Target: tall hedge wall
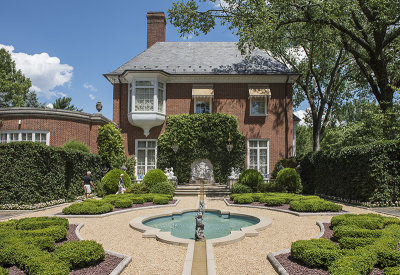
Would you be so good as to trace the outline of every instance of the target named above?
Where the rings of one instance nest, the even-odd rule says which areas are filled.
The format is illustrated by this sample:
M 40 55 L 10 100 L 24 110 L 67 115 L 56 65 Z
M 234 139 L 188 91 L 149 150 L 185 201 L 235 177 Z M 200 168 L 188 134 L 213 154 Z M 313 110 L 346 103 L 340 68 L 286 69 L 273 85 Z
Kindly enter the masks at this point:
M 157 164 L 158 168 L 163 169 L 167 167 L 173 167 L 175 175 L 177 176 L 180 183 L 187 182 L 190 180 L 191 164 L 197 159 L 207 159 L 211 161 L 216 182 L 226 182 L 231 167 L 237 167 L 243 169 L 245 164 L 245 138 L 239 131 L 237 118 L 232 115 L 218 113 L 216 114 L 187 114 L 167 116 L 166 131 L 158 138 L 158 155 Z M 174 136 L 175 134 L 180 149 L 175 154 L 172 149 L 174 142 Z M 233 149 L 229 154 L 227 148 L 229 133 L 233 144 Z
M 31 204 L 72 197 L 83 195 L 83 191 L 81 185 L 81 181 L 87 170 L 92 171 L 92 177 L 96 180 L 101 179 L 101 158 L 96 154 L 92 154 L 71 150 L 65 150 L 61 148 L 50 147 L 39 143 L 27 142 L 15 142 L 17 143 L 0 144 L 0 204 L 14 203 L 21 204 Z
M 324 150 L 306 155 L 301 161 L 301 176 L 304 189 L 303 192 L 311 194 L 314 193 L 340 197 L 351 200 L 368 201 L 397 201 L 400 197 L 399 189 L 400 183 L 400 141 L 384 141 L 361 146 L 346 147 L 340 150 Z

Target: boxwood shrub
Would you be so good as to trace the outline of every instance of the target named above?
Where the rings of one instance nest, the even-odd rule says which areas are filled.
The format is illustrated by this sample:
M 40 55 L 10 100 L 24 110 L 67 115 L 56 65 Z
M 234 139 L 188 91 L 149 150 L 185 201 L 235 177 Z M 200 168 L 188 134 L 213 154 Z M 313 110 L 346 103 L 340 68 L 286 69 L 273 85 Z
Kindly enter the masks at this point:
M 0 266 L 0 275 L 8 275 L 9 274 L 8 270 Z
M 162 194 L 166 194 L 173 195 L 175 191 L 175 188 L 173 184 L 167 181 L 165 182 L 161 182 L 157 183 L 150 188 L 150 192 L 153 193 Z
M 400 275 L 400 264 L 399 266 L 387 267 L 384 269 L 384 274 L 391 275 Z
M 93 241 L 87 240 L 82 241 L 73 241 L 65 243 L 57 247 L 54 252 L 53 255 L 55 258 L 63 262 L 67 263 L 70 269 L 80 268 L 90 266 L 96 264 L 101 261 L 105 258 L 105 253 L 102 245 Z
M 169 200 L 169 198 L 165 196 L 155 195 L 153 199 L 153 203 L 156 204 L 168 204 Z
M 144 201 L 143 197 L 136 197 L 132 198 L 132 200 L 133 204 L 142 204 L 146 201 Z
M 53 147 L 38 143 L 30 142 L 12 142 L 14 143 L 0 144 L 0 176 L 1 180 L 0 189 L 0 202 L 3 204 L 33 204 L 62 199 L 74 198 L 84 194 L 81 185 L 81 181 L 87 170 L 91 170 L 94 181 L 100 180 L 102 168 L 100 155 L 94 154 L 90 154 L 78 151 Z
M 146 202 L 152 202 L 154 198 L 155 195 L 151 193 L 147 194 L 142 194 L 141 196 L 144 200 Z
M 302 191 L 303 187 L 302 187 L 300 175 L 298 174 L 294 168 L 284 168 L 278 172 L 275 182 L 276 185 L 281 186 L 284 192 L 299 193 Z
M 284 204 L 285 204 L 286 200 L 283 198 L 275 197 L 271 197 L 265 196 L 258 200 L 262 203 L 264 203 L 268 206 L 280 206 Z
M 75 203 L 63 209 L 62 212 L 66 215 L 76 215 L 85 214 L 90 215 L 101 214 L 105 213 L 110 212 L 113 210 L 113 205 L 109 203 L 101 201 L 101 200 L 97 201 L 93 200 L 86 200 L 86 201 L 79 203 Z
M 166 182 L 169 180 L 162 170 L 158 169 L 151 169 L 153 170 L 149 170 L 144 177 L 142 183 L 143 184 L 150 190 L 155 185 L 159 183 Z
M 252 190 L 249 186 L 242 184 L 238 183 L 235 183 L 232 188 L 232 193 L 237 194 L 247 193 L 251 193 L 252 191 Z
M 338 239 L 345 237 L 368 238 L 378 238 L 382 236 L 383 232 L 382 230 L 372 230 L 349 225 L 341 225 L 339 226 L 335 226 L 333 232 L 333 236 Z
M 303 262 L 308 266 L 313 267 L 327 267 L 331 265 L 334 261 L 342 255 L 339 246 L 332 242 L 328 240 L 322 239 L 314 239 L 312 240 L 300 240 L 292 243 L 291 248 L 291 254 L 294 258 Z
M 251 194 L 243 194 L 239 196 L 237 196 L 234 198 L 234 202 L 238 204 L 249 204 L 253 202 L 254 202 L 254 200 Z
M 68 230 L 69 225 L 69 221 L 67 219 L 55 217 L 35 217 L 33 218 L 24 218 L 17 221 L 16 222 L 16 229 L 23 230 L 27 230 L 42 229 L 51 226 L 56 226 L 58 225 L 64 227 Z
M 122 199 L 117 199 L 115 202 L 114 206 L 117 208 L 128 208 L 132 207 L 133 203 L 134 202 L 130 199 L 124 199 L 120 198 Z
M 121 174 L 124 174 L 124 179 L 123 177 L 125 188 L 129 188 L 131 184 L 131 180 L 127 172 L 124 171 L 120 169 L 112 169 L 106 174 L 102 180 L 102 183 L 103 189 L 107 195 L 110 194 L 114 194 L 118 191 L 118 187 L 119 179 Z
M 290 208 L 291 208 L 296 211 L 301 212 L 324 212 L 326 211 L 337 212 L 342 210 L 342 206 L 338 204 L 320 199 L 309 199 L 305 200 L 292 200 L 290 203 Z
M 246 185 L 252 189 L 252 191 L 257 191 L 257 187 L 264 182 L 264 181 L 263 177 L 259 171 L 252 169 L 247 169 L 243 171 L 242 172 L 239 177 L 238 182 L 240 184 Z

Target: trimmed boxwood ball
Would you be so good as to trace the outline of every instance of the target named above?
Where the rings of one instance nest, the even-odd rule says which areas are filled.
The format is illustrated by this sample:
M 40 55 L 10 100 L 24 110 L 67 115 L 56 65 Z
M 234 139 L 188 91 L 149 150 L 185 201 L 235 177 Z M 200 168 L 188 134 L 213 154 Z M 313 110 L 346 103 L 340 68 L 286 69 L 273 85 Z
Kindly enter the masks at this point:
M 235 183 L 232 188 L 232 193 L 237 194 L 247 193 L 251 193 L 252 191 L 252 189 L 250 187 L 243 184 L 237 183 Z
M 153 186 L 159 183 L 166 182 L 169 180 L 162 170 L 158 169 L 152 169 L 147 172 L 143 179 L 142 184 L 145 184 L 147 188 L 151 189 Z
M 105 213 L 110 212 L 113 210 L 113 205 L 109 203 L 101 201 L 87 200 L 86 201 L 79 203 L 75 203 L 63 209 L 62 212 L 66 215 L 76 215 L 85 214 L 90 215 L 101 214 Z
M 164 196 L 155 195 L 153 199 L 153 203 L 156 204 L 168 204 L 169 200 L 169 198 Z
M 175 187 L 170 182 L 166 181 L 167 182 L 161 182 L 154 185 L 150 188 L 150 192 L 153 193 L 162 194 L 166 194 L 173 195 L 175 191 Z
M 105 258 L 105 253 L 102 245 L 93 241 L 83 240 L 85 241 L 73 241 L 65 243 L 57 247 L 52 255 L 59 260 L 67 263 L 71 269 L 90 266 L 95 264 L 101 261 Z
M 85 143 L 74 140 L 76 139 L 71 139 L 62 145 L 62 148 L 65 149 L 71 150 L 75 150 L 83 152 L 90 153 L 90 149 L 89 148 Z
M 258 185 L 263 183 L 264 181 L 263 177 L 259 171 L 252 169 L 245 169 L 240 175 L 238 181 L 238 183 L 245 185 L 251 188 L 253 192 L 254 191 L 258 191 L 257 190 Z
M 278 172 L 275 183 L 279 186 L 281 186 L 283 190 L 288 192 L 295 193 L 299 193 L 302 191 L 302 187 L 300 175 L 297 173 L 295 169 L 291 168 L 284 168 Z
M 118 187 L 119 179 L 121 174 L 124 174 L 124 179 L 123 177 L 125 188 L 129 188 L 131 184 L 131 180 L 127 172 L 124 171 L 120 169 L 113 169 L 107 173 L 102 180 L 102 182 L 103 188 L 106 194 L 114 194 L 118 191 Z
M 120 198 L 122 199 L 117 199 L 115 202 L 114 206 L 117 208 L 128 208 L 132 207 L 133 203 L 133 201 L 129 199 L 124 199 Z

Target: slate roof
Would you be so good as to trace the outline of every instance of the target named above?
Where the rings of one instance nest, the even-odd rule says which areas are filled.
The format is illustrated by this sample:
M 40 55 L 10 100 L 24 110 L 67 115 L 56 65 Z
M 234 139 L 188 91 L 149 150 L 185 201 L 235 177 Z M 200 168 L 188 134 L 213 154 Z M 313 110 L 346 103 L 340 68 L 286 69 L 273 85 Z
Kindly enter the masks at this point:
M 275 60 L 264 51 L 257 49 L 253 51 L 250 55 L 242 56 L 235 42 L 158 42 L 117 69 L 105 75 L 119 75 L 127 71 L 162 71 L 166 73 L 175 75 L 190 74 L 190 75 L 197 74 L 227 74 L 231 75 L 254 74 L 294 74 L 285 66 Z

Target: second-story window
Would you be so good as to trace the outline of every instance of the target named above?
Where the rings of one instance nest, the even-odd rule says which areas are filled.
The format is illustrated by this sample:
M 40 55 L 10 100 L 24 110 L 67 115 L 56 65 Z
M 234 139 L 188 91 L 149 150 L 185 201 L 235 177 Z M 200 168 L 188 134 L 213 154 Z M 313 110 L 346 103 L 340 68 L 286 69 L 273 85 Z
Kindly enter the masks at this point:
M 214 94 L 213 84 L 194 84 L 192 88 L 192 96 L 194 100 L 194 113 L 212 113 L 212 102 Z
M 132 99 L 134 100 L 133 109 L 132 111 L 141 112 L 156 112 L 165 113 L 165 83 L 154 80 L 134 80 L 133 83 L 134 91 L 133 93 L 134 95 Z

